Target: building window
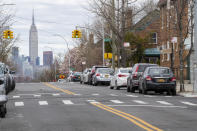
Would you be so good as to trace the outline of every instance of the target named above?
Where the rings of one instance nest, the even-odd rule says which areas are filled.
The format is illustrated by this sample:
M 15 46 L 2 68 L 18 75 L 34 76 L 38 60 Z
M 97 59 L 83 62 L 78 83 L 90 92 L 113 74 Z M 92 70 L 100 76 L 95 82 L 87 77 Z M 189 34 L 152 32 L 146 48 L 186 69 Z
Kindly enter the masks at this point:
M 157 33 L 151 33 L 151 43 L 157 44 Z

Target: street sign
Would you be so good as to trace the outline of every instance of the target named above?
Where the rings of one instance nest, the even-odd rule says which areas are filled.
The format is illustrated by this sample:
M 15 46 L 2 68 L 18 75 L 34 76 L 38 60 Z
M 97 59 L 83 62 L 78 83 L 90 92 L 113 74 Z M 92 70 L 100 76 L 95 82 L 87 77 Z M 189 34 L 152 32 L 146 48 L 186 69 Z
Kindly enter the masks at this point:
M 177 37 L 172 37 L 171 42 L 173 43 L 177 43 Z
M 105 53 L 104 56 L 105 59 L 112 59 L 112 53 Z

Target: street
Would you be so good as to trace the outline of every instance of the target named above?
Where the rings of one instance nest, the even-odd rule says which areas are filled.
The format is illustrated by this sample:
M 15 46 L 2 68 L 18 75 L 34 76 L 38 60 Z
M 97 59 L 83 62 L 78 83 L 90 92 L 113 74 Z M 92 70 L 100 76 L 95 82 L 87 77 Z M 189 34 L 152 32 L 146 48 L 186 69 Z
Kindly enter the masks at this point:
M 154 95 L 155 94 L 144 95 L 136 93 L 127 93 L 125 87 L 120 90 L 111 90 L 106 86 L 98 86 L 96 87 L 88 85 L 81 85 L 78 83 L 74 83 L 21 83 L 16 85 L 16 89 L 8 96 L 9 100 L 7 104 L 7 113 L 6 118 L 0 120 L 0 131 L 74 131 L 139 131 L 187 131 L 196 131 L 197 111 L 197 98 L 188 98 L 180 96 Z

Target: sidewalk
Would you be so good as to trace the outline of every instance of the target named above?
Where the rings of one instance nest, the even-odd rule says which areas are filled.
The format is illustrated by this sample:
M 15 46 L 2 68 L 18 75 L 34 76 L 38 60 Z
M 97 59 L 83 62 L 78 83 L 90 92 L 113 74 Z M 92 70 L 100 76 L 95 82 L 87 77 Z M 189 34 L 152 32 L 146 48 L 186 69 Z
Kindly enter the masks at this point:
M 177 94 L 181 96 L 188 97 L 196 97 L 197 99 L 197 93 L 194 93 L 193 90 L 193 84 L 184 84 L 185 90 L 185 92 L 180 92 L 180 85 L 181 84 L 177 83 Z

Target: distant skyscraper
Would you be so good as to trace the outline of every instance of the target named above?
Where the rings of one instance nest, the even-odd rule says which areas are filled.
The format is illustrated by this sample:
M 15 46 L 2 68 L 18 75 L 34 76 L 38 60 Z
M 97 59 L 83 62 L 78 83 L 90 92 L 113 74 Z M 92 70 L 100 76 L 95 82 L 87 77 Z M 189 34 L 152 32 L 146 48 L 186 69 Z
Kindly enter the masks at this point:
M 36 65 L 36 60 L 38 56 L 38 35 L 37 30 L 34 19 L 34 12 L 33 10 L 32 19 L 32 23 L 29 34 L 29 51 L 30 63 L 34 65 Z
M 39 66 L 40 66 L 40 57 L 37 57 L 36 60 L 36 65 Z
M 43 65 L 45 66 L 49 66 L 53 64 L 53 52 L 51 51 L 44 51 L 43 54 Z
M 19 48 L 17 47 L 12 47 L 12 59 L 15 61 L 17 61 L 19 57 Z

